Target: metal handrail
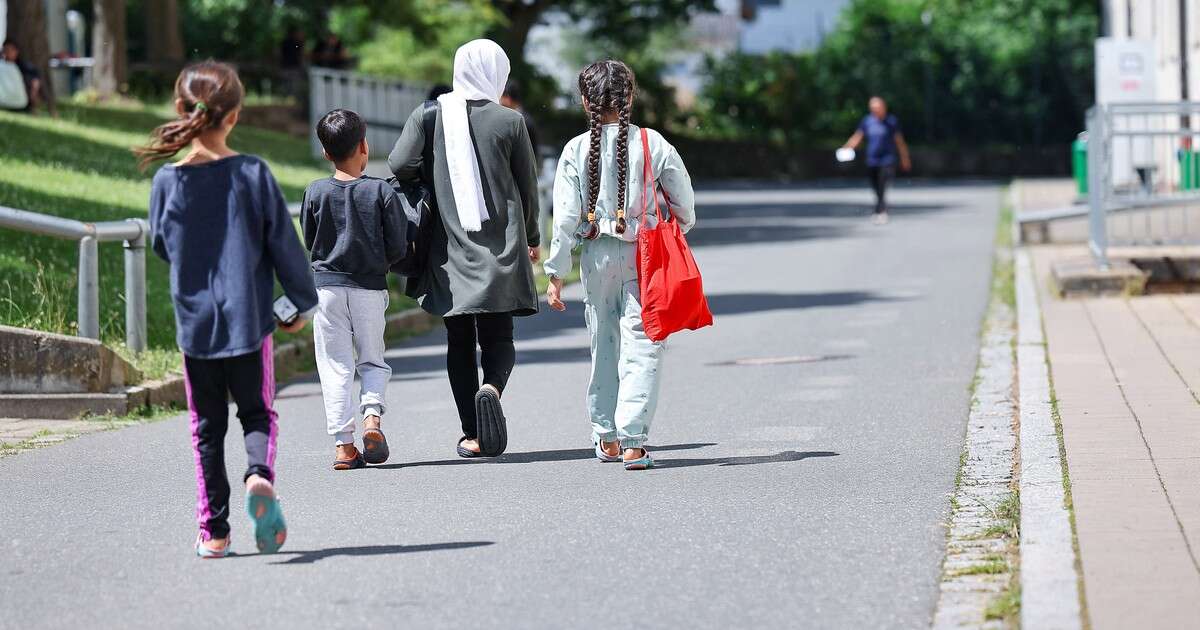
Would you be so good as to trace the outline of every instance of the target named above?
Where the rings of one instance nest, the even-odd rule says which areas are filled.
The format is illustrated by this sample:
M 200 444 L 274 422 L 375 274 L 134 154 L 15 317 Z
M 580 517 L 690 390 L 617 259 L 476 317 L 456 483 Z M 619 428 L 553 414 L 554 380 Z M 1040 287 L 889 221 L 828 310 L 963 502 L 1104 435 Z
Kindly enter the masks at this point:
M 1200 243 L 1200 233 L 1191 217 L 1200 202 L 1200 172 L 1196 156 L 1200 132 L 1194 125 L 1200 113 L 1200 101 L 1099 104 L 1089 109 L 1086 116 L 1089 237 L 1089 249 L 1101 269 L 1109 267 L 1108 246 L 1114 243 Z M 1121 226 L 1110 226 L 1108 219 L 1118 213 L 1124 213 L 1127 219 Z M 1144 217 L 1135 228 L 1134 210 Z
M 147 339 L 145 260 L 146 243 L 149 233 L 149 226 L 146 220 L 140 218 L 92 223 L 0 206 L 0 227 L 79 242 L 78 285 L 78 336 L 96 339 L 100 336 L 99 313 L 98 242 L 124 241 L 126 311 L 126 344 L 134 353 L 145 350 Z

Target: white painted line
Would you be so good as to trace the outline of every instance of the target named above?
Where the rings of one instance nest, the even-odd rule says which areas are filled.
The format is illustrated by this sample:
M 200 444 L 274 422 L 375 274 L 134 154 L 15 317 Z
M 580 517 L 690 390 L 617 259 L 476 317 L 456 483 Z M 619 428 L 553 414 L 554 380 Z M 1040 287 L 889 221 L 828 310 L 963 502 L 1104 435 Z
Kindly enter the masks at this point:
M 1032 265 L 1028 251 L 1023 248 L 1016 251 L 1016 293 L 1019 325 L 1017 354 L 1020 416 L 1021 498 L 1021 624 L 1023 628 L 1076 630 L 1082 626 L 1072 534 L 1063 485 L 1063 469 L 1051 410 L 1049 376 L 1040 310 Z

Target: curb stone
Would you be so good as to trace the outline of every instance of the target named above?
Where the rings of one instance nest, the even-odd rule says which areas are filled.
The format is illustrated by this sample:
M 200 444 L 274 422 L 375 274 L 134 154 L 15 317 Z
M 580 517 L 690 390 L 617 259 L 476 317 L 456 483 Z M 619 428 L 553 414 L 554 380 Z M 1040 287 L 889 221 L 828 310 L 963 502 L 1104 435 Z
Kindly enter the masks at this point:
M 975 388 L 967 421 L 963 460 L 948 527 L 946 554 L 943 562 L 939 597 L 931 627 L 939 630 L 955 628 L 1005 628 L 1007 623 L 1000 619 L 987 619 L 987 609 L 1012 583 L 1010 536 L 992 529 L 1005 524 L 997 513 L 1001 505 L 1012 493 L 1016 438 L 1013 422 L 1016 413 L 1013 386 L 1015 369 L 1012 346 L 1015 336 L 1013 311 L 1003 300 L 993 296 L 989 304 L 981 338 Z M 971 574 L 972 569 L 995 563 L 997 558 L 1003 559 L 1004 570 L 997 573 Z M 996 255 L 1007 258 L 1007 250 Z
M 1075 554 L 1070 516 L 1065 503 L 1064 474 L 1065 462 L 1061 460 L 1058 437 L 1051 409 L 1049 371 L 1034 273 L 1028 251 L 1023 248 L 1017 250 L 1015 275 L 1018 327 L 1018 345 L 1017 350 L 1020 421 L 1021 579 L 1021 624 L 1024 628 L 1076 630 L 1082 627 Z

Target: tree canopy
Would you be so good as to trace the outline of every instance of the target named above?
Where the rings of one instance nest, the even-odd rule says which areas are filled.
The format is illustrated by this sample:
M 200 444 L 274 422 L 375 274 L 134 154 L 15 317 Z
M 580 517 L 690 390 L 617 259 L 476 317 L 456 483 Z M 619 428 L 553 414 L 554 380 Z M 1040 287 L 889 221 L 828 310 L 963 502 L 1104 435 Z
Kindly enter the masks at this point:
M 854 0 L 846 9 L 837 26 L 817 50 L 804 54 L 738 55 L 709 63 L 710 80 L 704 94 L 707 112 L 704 131 L 722 135 L 747 135 L 792 142 L 841 140 L 853 130 L 871 95 L 882 95 L 902 120 L 909 139 L 929 144 L 1039 144 L 1068 141 L 1081 129 L 1083 112 L 1092 102 L 1092 42 L 1099 30 L 1095 4 L 1089 0 Z

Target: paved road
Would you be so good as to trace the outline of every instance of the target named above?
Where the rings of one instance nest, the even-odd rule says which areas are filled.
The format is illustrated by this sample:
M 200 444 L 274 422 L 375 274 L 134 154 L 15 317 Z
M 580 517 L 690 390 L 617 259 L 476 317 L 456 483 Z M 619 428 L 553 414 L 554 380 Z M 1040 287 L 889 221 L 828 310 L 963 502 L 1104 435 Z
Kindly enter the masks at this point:
M 638 475 L 592 460 L 582 402 L 588 355 L 580 305 L 519 322 L 519 364 L 506 395 L 511 453 L 489 463 L 466 461 L 453 456 L 456 424 L 444 375 L 440 330 L 391 350 L 391 464 L 349 473 L 332 472 L 318 386 L 311 378 L 281 387 L 280 491 L 292 529 L 285 553 L 201 563 L 192 557 L 194 479 L 186 422 L 181 418 L 78 439 L 0 461 L 0 627 L 213 627 L 224 624 L 270 627 L 924 627 L 931 619 L 949 501 L 963 433 L 989 272 L 999 190 L 986 184 L 899 189 L 892 224 L 875 228 L 862 215 L 870 199 L 861 188 L 705 192 L 693 237 L 717 319 L 716 327 L 671 340 L 660 408 L 651 441 L 662 468 Z M 246 518 L 239 510 L 233 520 L 235 550 L 253 551 Z M 230 431 L 230 476 L 241 476 L 240 434 Z M 728 365 L 733 360 L 801 357 L 798 363 Z

